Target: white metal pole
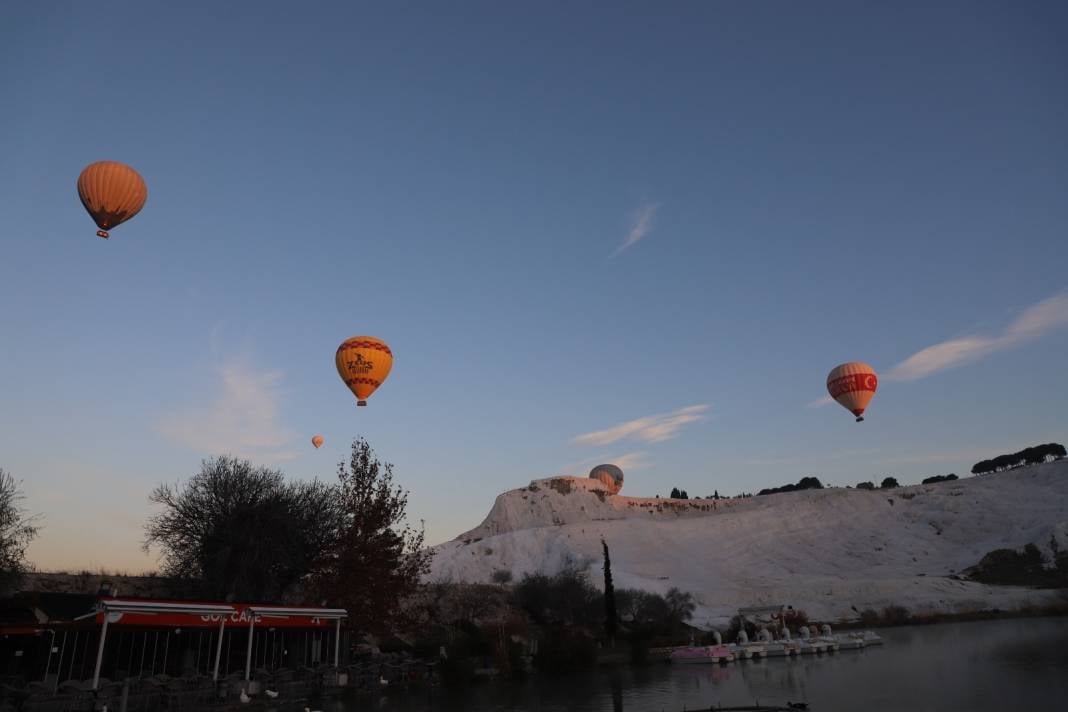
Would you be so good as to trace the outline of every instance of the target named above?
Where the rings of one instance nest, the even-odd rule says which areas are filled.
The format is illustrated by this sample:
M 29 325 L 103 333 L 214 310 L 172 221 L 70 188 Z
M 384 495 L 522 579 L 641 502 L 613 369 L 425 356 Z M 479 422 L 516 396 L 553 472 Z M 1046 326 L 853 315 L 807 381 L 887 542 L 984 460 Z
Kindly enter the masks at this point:
M 104 619 L 98 647 L 98 651 L 95 666 L 92 689 L 97 690 L 99 679 L 102 662 L 102 657 L 105 645 L 107 630 L 108 630 L 109 614 L 105 608 Z
M 53 687 L 53 693 L 58 692 L 58 685 L 60 681 L 62 668 L 62 664 L 65 651 L 65 646 L 67 641 L 68 631 L 65 630 L 62 644 L 61 644 L 59 661 L 57 667 L 57 673 L 55 685 Z
M 44 673 L 43 683 L 47 684 L 47 678 L 49 674 L 51 657 L 55 649 L 54 643 L 55 637 L 55 630 L 53 629 L 48 631 L 51 635 L 49 646 L 49 652 Z
M 216 657 L 214 667 L 213 680 L 217 681 L 218 677 L 224 631 L 225 619 L 225 615 L 222 615 L 220 620 L 219 631 L 219 636 L 217 646 Z
M 73 678 L 73 670 L 75 658 L 77 657 L 77 647 L 80 635 L 80 631 L 76 630 L 76 634 L 73 643 L 72 657 L 68 672 L 68 680 Z M 58 683 L 56 688 L 58 691 Z
M 335 668 L 339 668 L 339 654 L 340 632 L 340 618 L 334 620 L 336 623 L 335 628 L 335 635 L 334 658 L 334 664 Z
M 250 619 L 249 632 L 249 637 L 247 649 L 246 668 L 246 674 L 245 679 L 247 683 L 250 679 L 253 645 L 253 629 L 255 621 L 255 615 L 249 612 Z
M 162 674 L 167 674 L 167 665 L 169 652 L 170 638 L 170 631 L 168 630 L 166 634 L 165 649 L 162 670 Z

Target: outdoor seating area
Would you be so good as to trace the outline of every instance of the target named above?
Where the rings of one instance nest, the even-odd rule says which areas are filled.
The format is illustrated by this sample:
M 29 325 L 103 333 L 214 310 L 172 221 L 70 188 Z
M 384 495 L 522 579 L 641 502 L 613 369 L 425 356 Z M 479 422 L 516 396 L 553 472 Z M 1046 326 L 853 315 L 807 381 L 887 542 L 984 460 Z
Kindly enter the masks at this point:
M 132 677 L 119 681 L 101 677 L 94 691 L 92 679 L 63 681 L 57 685 L 48 685 L 40 681 L 18 684 L 11 680 L 0 686 L 0 712 L 79 712 L 106 707 L 115 712 L 149 712 L 153 710 L 222 710 L 239 707 L 247 709 L 268 706 L 273 710 L 295 709 L 301 711 L 310 701 L 339 694 L 372 695 L 431 687 L 437 684 L 433 664 L 406 656 L 386 654 L 337 668 L 331 665 L 276 669 L 256 668 L 246 682 L 244 670 L 237 670 L 215 680 L 206 675 L 176 677 L 160 674 L 142 678 Z M 242 691 L 249 697 L 249 702 L 242 702 Z
M 0 647 L 11 662 L 0 681 L 0 710 L 55 712 L 106 709 L 114 711 L 223 709 L 232 705 L 257 706 L 260 700 L 270 701 L 274 710 L 288 703 L 331 694 L 348 685 L 350 677 L 372 690 L 369 668 L 350 671 L 342 663 L 343 609 L 104 598 L 93 602 L 88 613 L 70 614 L 4 627 Z M 408 673 L 383 667 L 379 672 L 400 684 Z

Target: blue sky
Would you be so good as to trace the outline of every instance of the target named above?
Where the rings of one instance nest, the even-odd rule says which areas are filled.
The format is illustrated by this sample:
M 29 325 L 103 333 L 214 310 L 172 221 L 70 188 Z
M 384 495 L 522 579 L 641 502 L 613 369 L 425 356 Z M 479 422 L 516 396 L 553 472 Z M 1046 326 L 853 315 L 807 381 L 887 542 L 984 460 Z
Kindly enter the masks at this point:
M 554 3 L 359 4 L 189 3 L 175 5 L 100 2 L 9 5 L 1 22 L 0 205 L 6 218 L 0 246 L 0 466 L 17 476 L 45 527 L 29 555 L 40 568 L 109 566 L 141 571 L 156 564 L 139 546 L 151 488 L 192 475 L 204 456 L 228 452 L 280 467 L 293 479 L 330 478 L 354 434 L 366 436 L 411 492 L 410 513 L 438 543 L 478 523 L 499 492 L 554 473 L 583 473 L 602 460 L 623 463 L 630 495 L 753 491 L 811 475 L 840 486 L 892 474 L 903 482 L 969 468 L 978 458 L 1068 436 L 1068 200 L 1067 10 L 1063 3 Z M 128 162 L 146 178 L 150 196 L 143 212 L 102 242 L 78 201 L 74 183 L 85 164 L 104 159 Z M 357 410 L 332 365 L 337 344 L 357 333 L 379 336 L 395 350 L 394 372 L 366 409 Z M 854 358 L 871 363 L 884 377 L 863 425 L 836 405 L 820 406 L 827 371 Z

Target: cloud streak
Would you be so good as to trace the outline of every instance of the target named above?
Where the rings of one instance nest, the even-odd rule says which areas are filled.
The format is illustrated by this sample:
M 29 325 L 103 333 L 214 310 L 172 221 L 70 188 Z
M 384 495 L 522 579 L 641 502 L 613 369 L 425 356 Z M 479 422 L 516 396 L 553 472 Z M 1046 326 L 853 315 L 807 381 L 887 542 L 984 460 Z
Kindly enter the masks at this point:
M 237 362 L 229 362 L 218 369 L 221 392 L 212 403 L 187 409 L 163 418 L 158 425 L 158 431 L 171 441 L 209 455 L 229 453 L 238 456 L 271 461 L 292 460 L 297 454 L 286 450 L 294 435 L 281 422 L 279 411 L 281 372 L 257 370 Z
M 625 422 L 609 428 L 580 435 L 573 439 L 574 444 L 587 445 L 604 445 L 630 438 L 646 442 L 659 442 L 676 437 L 680 429 L 686 425 L 702 420 L 709 406 L 705 404 L 691 406 L 667 413 L 649 416 Z
M 637 212 L 635 222 L 624 241 L 615 251 L 612 255 L 613 258 L 646 237 L 652 228 L 652 221 L 656 212 L 659 207 L 659 203 L 644 203 Z
M 948 340 L 925 348 L 914 354 L 891 369 L 885 376 L 885 380 L 908 381 L 918 380 L 942 371 L 975 362 L 993 353 L 1014 347 L 1039 338 L 1049 332 L 1068 325 L 1068 293 L 1062 293 L 1031 306 L 1018 316 L 1000 335 L 990 336 L 975 335 Z
M 642 469 L 648 467 L 650 463 L 645 458 L 646 453 L 641 451 L 627 453 L 613 458 L 606 459 L 605 462 L 614 464 L 626 472 L 627 470 Z
M 586 472 L 596 465 L 609 463 L 616 465 L 625 471 L 648 468 L 651 463 L 646 460 L 647 453 L 643 451 L 633 451 L 621 455 L 611 456 L 604 454 L 583 459 L 563 466 L 560 471 L 567 474 L 578 473 L 578 476 L 585 476 Z

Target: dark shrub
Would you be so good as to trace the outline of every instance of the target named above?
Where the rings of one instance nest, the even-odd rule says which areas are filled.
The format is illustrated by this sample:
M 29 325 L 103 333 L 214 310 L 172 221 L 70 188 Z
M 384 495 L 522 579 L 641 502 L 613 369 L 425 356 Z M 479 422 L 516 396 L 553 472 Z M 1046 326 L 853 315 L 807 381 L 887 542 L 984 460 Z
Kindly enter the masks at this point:
M 865 625 L 875 625 L 880 622 L 880 618 L 878 612 L 870 607 L 860 612 L 860 622 Z
M 538 653 L 535 659 L 535 667 L 541 671 L 557 673 L 569 672 L 589 668 L 596 664 L 597 642 L 591 633 L 583 628 L 573 626 L 557 625 L 547 629 L 545 638 L 539 645 Z
M 902 625 L 908 623 L 910 616 L 908 611 L 905 607 L 894 605 L 885 607 L 882 614 L 883 622 L 889 625 Z

